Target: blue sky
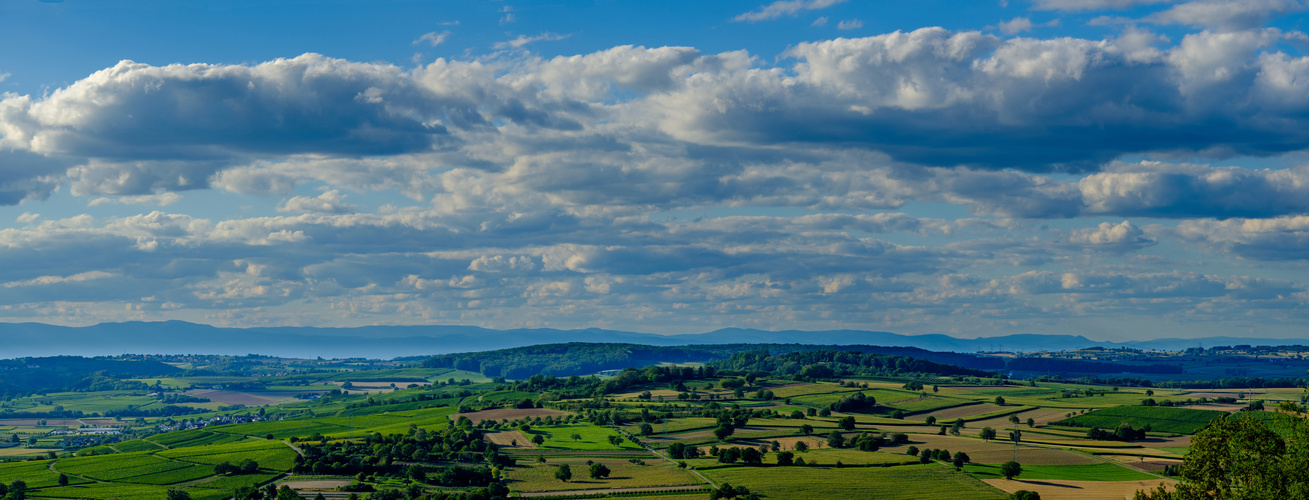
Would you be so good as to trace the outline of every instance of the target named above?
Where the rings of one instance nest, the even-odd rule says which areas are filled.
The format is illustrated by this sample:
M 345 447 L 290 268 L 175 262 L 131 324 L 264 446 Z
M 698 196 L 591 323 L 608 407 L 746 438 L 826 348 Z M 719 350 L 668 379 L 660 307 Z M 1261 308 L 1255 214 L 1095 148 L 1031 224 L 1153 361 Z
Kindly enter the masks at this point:
M 661 333 L 701 332 L 727 326 L 778 329 L 866 329 L 972 337 L 1017 333 L 1068 333 L 1106 340 L 1222 335 L 1303 338 L 1309 292 L 1309 166 L 1309 64 L 1303 0 L 1126 0 L 662 2 L 145 2 L 20 0 L 0 6 L 0 188 L 0 320 L 82 325 L 109 321 L 178 319 L 226 326 L 420 324 L 466 324 L 490 327 L 602 327 Z

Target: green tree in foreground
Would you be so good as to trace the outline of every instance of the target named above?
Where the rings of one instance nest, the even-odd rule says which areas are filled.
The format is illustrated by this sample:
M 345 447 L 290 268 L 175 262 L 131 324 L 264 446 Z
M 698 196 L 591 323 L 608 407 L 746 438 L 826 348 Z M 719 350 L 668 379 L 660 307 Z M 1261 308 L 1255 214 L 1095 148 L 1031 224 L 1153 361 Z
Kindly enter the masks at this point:
M 1190 451 L 1180 469 L 1181 481 L 1172 492 L 1161 488 L 1151 492 L 1136 492 L 1136 500 L 1233 500 L 1287 498 L 1309 498 L 1309 426 L 1301 418 L 1283 417 L 1273 420 L 1280 434 L 1263 421 L 1239 414 L 1212 420 L 1209 425 L 1193 437 Z
M 1040 496 L 1038 492 L 1027 490 L 1017 490 L 1010 496 L 1010 500 L 1040 500 Z
M 1011 479 L 1021 474 L 1022 470 L 1021 466 L 1018 462 L 1012 461 L 1007 461 L 1001 465 L 1000 470 L 1001 474 L 1004 475 L 1006 479 Z
M 179 488 L 174 487 L 167 490 L 166 496 L 166 500 L 191 500 L 190 494 L 183 490 Z
M 561 464 L 555 472 L 555 478 L 560 480 L 564 482 L 568 482 L 572 477 L 572 472 L 570 466 L 567 464 Z

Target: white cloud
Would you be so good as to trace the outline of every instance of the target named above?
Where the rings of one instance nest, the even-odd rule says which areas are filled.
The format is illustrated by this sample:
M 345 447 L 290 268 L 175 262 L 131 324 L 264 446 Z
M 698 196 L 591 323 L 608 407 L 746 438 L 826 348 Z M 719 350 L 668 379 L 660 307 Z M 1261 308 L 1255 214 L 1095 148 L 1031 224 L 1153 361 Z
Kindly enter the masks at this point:
M 1034 24 L 1028 17 L 1017 17 L 1011 20 L 999 23 L 996 27 L 1002 32 L 1010 35 L 1030 31 L 1035 27 L 1054 27 L 1059 25 L 1059 20 L 1055 19 L 1042 24 Z
M 1263 27 L 1273 16 L 1307 10 L 1309 6 L 1303 0 L 1196 0 L 1179 4 L 1168 9 L 1146 17 L 1144 21 L 1162 24 L 1181 24 L 1229 31 L 1244 30 Z
M 413 45 L 417 45 L 421 43 L 425 43 L 432 47 L 435 47 L 445 42 L 451 34 L 449 31 L 444 31 L 440 32 L 428 32 L 412 42 Z
M 1033 8 L 1037 10 L 1084 11 L 1101 10 L 1123 10 L 1140 6 L 1174 2 L 1178 0 L 1035 0 Z
M 514 49 L 521 48 L 527 45 L 541 41 L 554 41 L 566 39 L 572 34 L 562 35 L 548 32 L 544 32 L 535 36 L 520 35 L 516 38 L 508 41 L 499 42 L 495 43 L 493 47 L 498 50 L 514 48 Z
M 175 203 L 181 200 L 182 196 L 176 193 L 167 192 L 156 195 L 144 195 L 109 197 L 101 197 L 93 199 L 87 203 L 87 207 L 93 207 L 107 204 L 148 205 L 167 206 Z
M 849 30 L 858 29 L 863 27 L 863 22 L 858 19 L 846 19 L 848 20 L 843 20 L 838 23 L 837 28 L 840 30 Z
M 1094 228 L 1081 229 L 1073 231 L 1069 238 L 1070 242 L 1094 248 L 1108 248 L 1123 251 L 1137 249 L 1154 244 L 1155 240 L 1146 235 L 1144 231 L 1127 220 L 1117 224 L 1106 222 L 1100 224 Z
M 1304 260 L 1309 258 L 1305 251 L 1309 244 L 1309 215 L 1294 215 L 1265 219 L 1193 220 L 1180 222 L 1176 229 L 1178 237 L 1240 258 L 1271 261 L 1286 260 Z
M 758 9 L 741 14 L 733 18 L 733 21 L 742 22 L 753 22 L 773 20 L 783 17 L 794 17 L 805 11 L 824 9 L 844 2 L 846 0 L 779 0 Z
M 826 17 L 820 17 L 816 19 L 811 23 L 811 27 L 819 27 L 824 26 L 828 23 L 829 19 Z
M 68 276 L 42 276 L 27 280 L 6 282 L 1 285 L 5 288 L 40 286 L 45 286 L 89 281 L 114 277 L 115 275 L 111 273 L 100 271 L 89 271 Z
M 352 213 L 356 207 L 352 205 L 344 203 L 344 196 L 337 190 L 328 190 L 316 197 L 296 196 L 285 201 L 276 209 L 280 212 L 292 212 L 333 214 Z

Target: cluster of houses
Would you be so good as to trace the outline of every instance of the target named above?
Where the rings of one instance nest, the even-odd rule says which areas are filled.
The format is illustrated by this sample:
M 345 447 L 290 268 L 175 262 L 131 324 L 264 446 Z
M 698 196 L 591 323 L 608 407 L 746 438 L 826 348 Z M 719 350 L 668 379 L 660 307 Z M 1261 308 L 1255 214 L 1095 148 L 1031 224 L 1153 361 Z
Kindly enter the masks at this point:
M 161 432 L 165 432 L 179 430 L 196 429 L 214 425 L 221 425 L 257 422 L 263 420 L 259 415 L 236 415 L 232 416 L 218 416 L 207 419 L 187 420 L 171 423 L 162 423 L 157 427 Z

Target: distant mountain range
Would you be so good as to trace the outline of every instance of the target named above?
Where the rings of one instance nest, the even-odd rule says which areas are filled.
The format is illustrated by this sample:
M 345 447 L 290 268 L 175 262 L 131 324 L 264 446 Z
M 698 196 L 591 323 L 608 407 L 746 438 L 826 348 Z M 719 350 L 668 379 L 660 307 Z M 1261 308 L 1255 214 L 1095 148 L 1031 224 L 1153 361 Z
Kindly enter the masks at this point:
M 84 327 L 68 327 L 34 323 L 0 323 L 0 358 L 35 356 L 74 355 L 92 356 L 129 353 L 150 354 L 259 354 L 288 357 L 375 358 L 415 357 L 449 353 L 482 351 L 548 343 L 579 342 L 631 343 L 663 346 L 742 343 L 904 346 L 929 350 L 967 353 L 992 350 L 1024 351 L 1075 349 L 1094 346 L 1178 350 L 1196 346 L 1235 345 L 1280 345 L 1309 344 L 1309 339 L 1278 339 L 1223 337 L 1192 339 L 1162 339 L 1116 343 L 1091 340 L 1081 336 L 1029 334 L 963 339 L 940 334 L 906 335 L 884 332 L 849 330 L 819 331 L 770 331 L 731 328 L 698 334 L 664 335 L 597 329 L 560 330 L 554 329 L 495 330 L 468 326 L 379 326 L 347 328 L 285 327 L 261 328 L 223 328 L 179 321 L 108 323 Z

